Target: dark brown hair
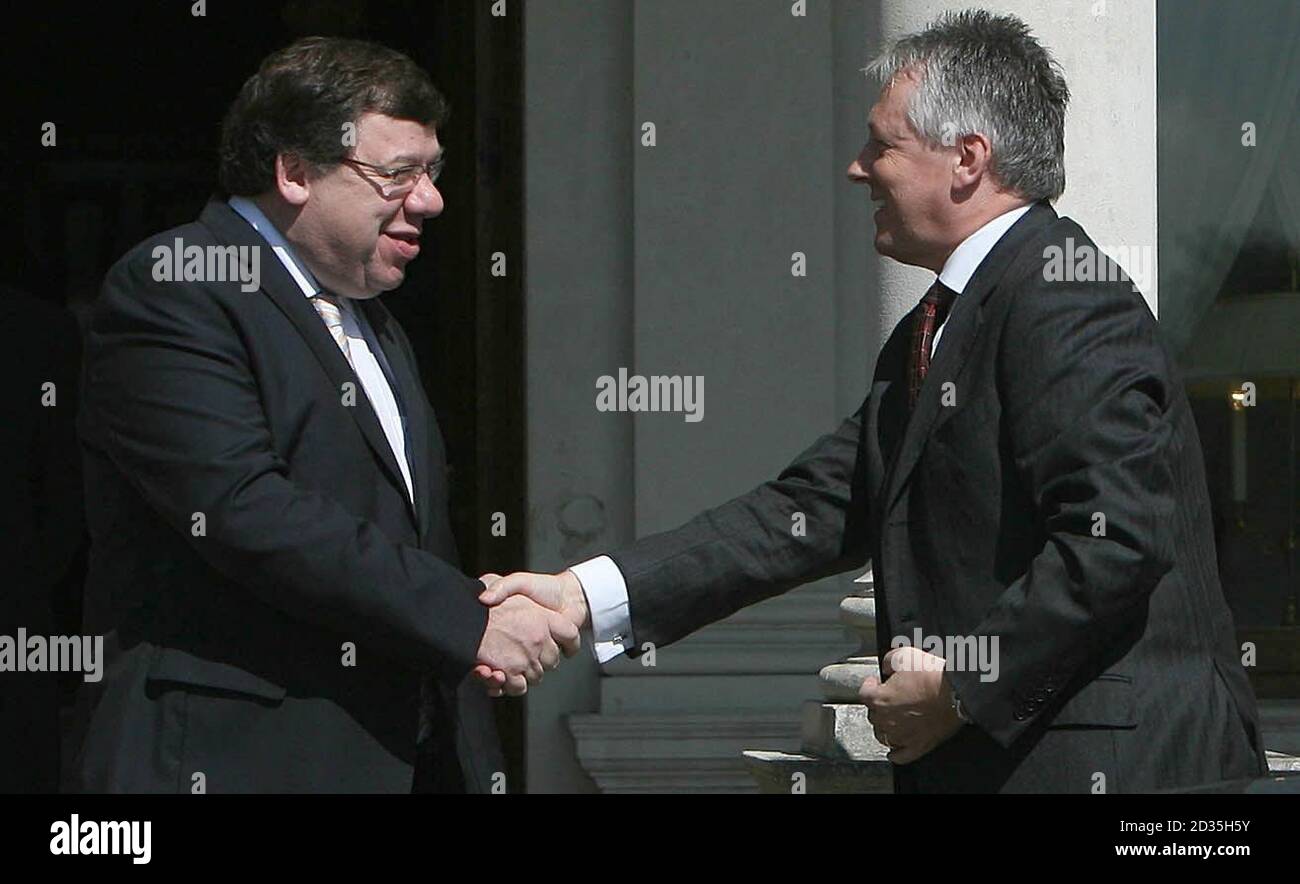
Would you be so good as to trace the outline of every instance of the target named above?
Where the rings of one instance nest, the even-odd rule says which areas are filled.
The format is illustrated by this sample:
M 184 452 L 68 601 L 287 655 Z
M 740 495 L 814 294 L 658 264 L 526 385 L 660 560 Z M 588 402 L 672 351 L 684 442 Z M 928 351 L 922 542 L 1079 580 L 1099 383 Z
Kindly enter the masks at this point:
M 307 37 L 268 56 L 244 85 L 223 120 L 219 153 L 219 182 L 226 194 L 250 196 L 268 191 L 274 186 L 275 158 L 280 153 L 296 154 L 319 168 L 335 164 L 348 157 L 349 148 L 343 143 L 344 123 L 355 122 L 367 111 L 440 128 L 449 113 L 447 102 L 424 71 L 405 55 L 375 43 L 352 39 Z

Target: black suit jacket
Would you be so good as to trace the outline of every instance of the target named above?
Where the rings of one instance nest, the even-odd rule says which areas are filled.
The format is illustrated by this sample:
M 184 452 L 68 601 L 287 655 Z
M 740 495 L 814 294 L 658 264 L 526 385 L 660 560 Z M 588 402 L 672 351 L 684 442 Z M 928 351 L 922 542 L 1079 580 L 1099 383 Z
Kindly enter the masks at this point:
M 379 300 L 360 302 L 392 369 L 392 386 L 406 417 L 415 502 L 412 508 L 392 452 L 361 385 L 315 310 L 258 233 L 222 201 L 212 201 L 196 222 L 155 236 L 135 248 L 110 269 L 88 331 L 81 429 L 91 545 L 85 628 L 108 636 L 106 676 L 91 700 L 76 768 L 78 788 L 93 791 L 189 791 L 201 781 L 208 792 L 411 791 L 416 776 L 429 789 L 485 791 L 502 765 L 489 701 L 466 680 L 487 622 L 478 581 L 459 571 L 449 522 L 443 442 L 404 332 Z M 178 237 L 187 246 L 259 246 L 261 291 L 241 292 L 239 282 L 157 282 L 152 276 L 155 246 L 172 247 Z M 346 384 L 352 384 L 355 404 L 346 404 Z M 353 646 L 356 665 L 344 665 Z
M 894 769 L 899 791 L 1130 791 L 1193 785 L 1265 771 L 1255 699 L 1238 656 L 1232 623 L 1219 583 L 1202 453 L 1184 389 L 1145 302 L 1128 282 L 1048 282 L 1046 248 L 1074 239 L 1075 249 L 1094 245 L 1082 228 L 1044 203 L 1033 206 L 993 248 L 955 303 L 913 414 L 907 408 L 907 361 L 915 309 L 898 324 L 881 351 L 869 394 L 858 412 L 796 459 L 775 481 L 613 556 L 627 580 L 634 643 L 664 645 L 741 608 L 800 584 L 874 561 L 880 654 L 896 636 L 999 638 L 999 678 L 986 683 L 975 670 L 949 674 L 975 723 L 917 762 Z M 790 533 L 795 512 L 806 514 L 806 535 Z

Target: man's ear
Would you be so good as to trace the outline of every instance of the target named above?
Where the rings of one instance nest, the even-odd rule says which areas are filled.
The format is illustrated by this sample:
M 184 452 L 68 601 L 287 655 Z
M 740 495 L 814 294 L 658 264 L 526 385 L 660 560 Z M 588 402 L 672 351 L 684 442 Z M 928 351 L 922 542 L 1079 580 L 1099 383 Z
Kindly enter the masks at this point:
M 281 197 L 292 206 L 300 207 L 306 204 L 310 191 L 310 182 L 308 176 L 310 165 L 297 154 L 281 153 L 276 156 L 275 167 L 275 186 Z
M 991 142 L 988 137 L 980 133 L 973 133 L 962 136 L 957 143 L 957 157 L 953 171 L 953 185 L 955 190 L 968 192 L 976 188 L 991 166 Z

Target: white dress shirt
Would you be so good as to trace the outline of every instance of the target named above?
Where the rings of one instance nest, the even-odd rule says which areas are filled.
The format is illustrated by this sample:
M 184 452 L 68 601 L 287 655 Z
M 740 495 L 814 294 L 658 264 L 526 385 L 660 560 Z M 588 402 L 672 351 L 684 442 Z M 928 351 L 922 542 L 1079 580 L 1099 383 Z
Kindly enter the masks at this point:
M 406 437 L 403 417 L 380 360 L 387 366 L 386 358 L 363 313 L 346 297 L 337 297 L 352 366 L 380 422 L 405 483 L 409 499 L 414 503 L 412 480 L 406 452 Z M 308 268 L 299 261 L 288 242 L 254 202 L 244 197 L 230 197 L 229 205 L 261 235 L 308 299 L 313 298 L 324 291 Z
M 603 663 L 624 652 L 633 642 L 626 582 L 614 561 L 607 556 L 600 556 L 575 565 L 570 569 L 582 585 L 590 611 L 593 646 L 598 661 Z M 991 220 L 961 242 L 948 258 L 937 278 L 958 296 L 962 293 L 979 266 L 1000 239 L 1031 208 L 1027 204 L 1007 212 Z M 931 353 L 936 352 L 947 320 L 936 330 Z

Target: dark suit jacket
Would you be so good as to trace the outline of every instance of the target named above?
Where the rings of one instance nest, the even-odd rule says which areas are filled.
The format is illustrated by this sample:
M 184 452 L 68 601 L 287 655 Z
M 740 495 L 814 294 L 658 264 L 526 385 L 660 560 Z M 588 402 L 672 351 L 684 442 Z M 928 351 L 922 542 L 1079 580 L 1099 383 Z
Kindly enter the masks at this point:
M 363 388 L 313 307 L 258 233 L 223 202 L 212 201 L 196 222 L 155 236 L 133 249 L 109 271 L 88 331 L 81 429 L 91 547 L 86 604 L 87 631 L 108 634 L 107 674 L 93 700 L 76 769 L 80 788 L 92 791 L 190 791 L 202 773 L 207 792 L 411 791 L 418 756 L 430 766 L 420 779 L 427 788 L 485 790 L 502 765 L 489 701 L 466 681 L 487 621 L 477 580 L 459 572 L 449 523 L 443 442 L 404 332 L 378 299 L 361 303 L 391 366 L 393 390 L 404 411 L 416 502 L 412 508 L 395 460 Z M 260 246 L 260 292 L 241 292 L 239 282 L 156 282 L 152 276 L 154 246 L 173 246 L 176 237 L 188 245 Z M 345 643 L 355 644 L 355 666 L 344 665 Z M 344 383 L 354 384 L 355 405 L 344 405 Z
M 613 556 L 628 582 L 633 644 L 664 645 L 748 605 L 797 585 L 874 561 L 880 654 L 895 636 L 999 637 L 998 680 L 982 683 L 976 670 L 949 674 L 975 723 L 917 762 L 894 769 L 899 791 L 1091 791 L 1121 792 L 1193 785 L 1265 771 L 1255 700 L 1241 663 L 1218 576 L 1203 458 L 1185 391 L 1144 300 L 1125 282 L 1048 282 L 1044 273 L 1047 246 L 1093 246 L 1083 229 L 1044 203 L 1033 206 L 987 256 L 952 309 L 914 414 L 908 415 L 906 372 L 914 311 L 898 324 L 881 351 L 868 397 L 858 412 L 796 459 L 775 481 Z M 792 513 L 806 514 L 806 536 L 791 536 Z M 1105 515 L 1105 536 L 1093 534 L 1097 512 Z

